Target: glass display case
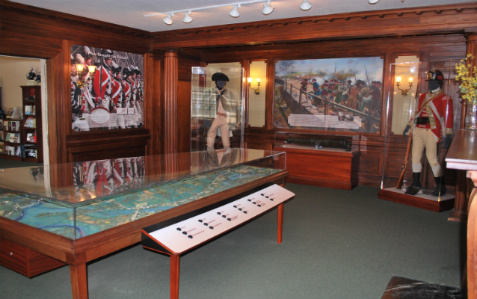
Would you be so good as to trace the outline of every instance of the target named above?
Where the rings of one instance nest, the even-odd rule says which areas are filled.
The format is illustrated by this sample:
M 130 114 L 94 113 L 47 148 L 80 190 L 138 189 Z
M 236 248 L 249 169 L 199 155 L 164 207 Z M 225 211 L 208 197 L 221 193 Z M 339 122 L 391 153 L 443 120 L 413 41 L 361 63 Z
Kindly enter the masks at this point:
M 455 80 L 455 65 L 459 60 L 421 62 L 417 56 L 400 56 L 390 67 L 390 90 L 387 101 L 387 115 L 385 143 L 381 189 L 379 193 L 380 198 L 398 202 L 431 210 L 440 211 L 452 208 L 454 196 L 455 176 L 452 170 L 446 170 L 445 157 L 455 129 L 459 128 L 460 118 L 459 84 Z
M 157 156 L 147 156 L 90 161 L 37 167 L 27 167 L 0 169 L 0 218 L 8 219 L 73 240 L 79 239 L 101 232 L 208 197 L 267 178 L 272 178 L 279 173 L 285 173 L 285 153 L 237 148 L 226 150 L 200 151 Z
M 329 135 L 305 133 L 283 132 L 275 132 L 275 141 L 274 148 L 277 149 L 281 148 L 286 149 L 300 149 L 326 151 L 347 152 L 358 149 L 358 144 L 359 136 L 355 135 Z
M 243 147 L 244 125 L 245 120 L 244 115 L 244 106 L 243 85 L 244 81 L 242 68 L 232 67 L 192 67 L 191 116 L 191 151 L 195 151 L 209 149 L 231 148 Z

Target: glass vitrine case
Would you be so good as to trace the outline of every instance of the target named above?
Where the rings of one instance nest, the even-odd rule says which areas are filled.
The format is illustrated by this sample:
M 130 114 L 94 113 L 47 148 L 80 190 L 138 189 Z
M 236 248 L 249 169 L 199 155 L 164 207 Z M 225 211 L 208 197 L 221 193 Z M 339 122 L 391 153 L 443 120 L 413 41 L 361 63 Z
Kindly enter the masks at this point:
M 279 132 L 281 131 L 275 133 L 275 140 L 274 149 L 299 149 L 310 150 L 325 151 L 346 152 L 350 152 L 358 149 L 359 135 L 343 135 L 321 134 L 290 132 Z
M 460 107 L 458 83 L 455 82 L 455 65 L 459 60 L 421 62 L 417 56 L 400 56 L 390 67 L 390 90 L 387 101 L 387 108 L 386 137 L 380 195 L 381 198 L 438 211 L 452 208 L 454 196 L 455 176 L 452 170 L 446 169 L 445 158 L 448 149 L 455 129 L 459 128 L 460 118 Z
M 285 153 L 237 148 L 226 150 L 201 151 L 157 156 L 146 156 L 92 161 L 36 167 L 25 167 L 6 169 L 0 169 L 0 218 L 5 218 L 64 237 L 75 240 L 114 228 L 174 208 L 238 187 L 285 172 Z
M 192 67 L 191 113 L 191 151 L 210 149 L 231 148 L 243 147 L 244 124 L 243 75 L 243 69 L 235 67 Z

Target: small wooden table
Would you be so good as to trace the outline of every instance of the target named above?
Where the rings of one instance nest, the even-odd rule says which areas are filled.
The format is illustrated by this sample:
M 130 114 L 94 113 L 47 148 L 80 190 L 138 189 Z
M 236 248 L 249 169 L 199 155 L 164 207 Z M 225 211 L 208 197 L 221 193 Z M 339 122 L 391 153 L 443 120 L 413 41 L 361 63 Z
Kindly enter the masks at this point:
M 282 235 L 284 202 L 294 198 L 295 194 L 275 184 L 262 188 L 260 188 L 232 198 L 217 206 L 212 206 L 204 211 L 194 212 L 143 229 L 143 247 L 170 256 L 170 299 L 179 299 L 179 290 L 180 256 L 204 244 L 225 234 L 234 229 L 276 207 L 278 211 L 277 226 L 277 243 L 282 244 Z

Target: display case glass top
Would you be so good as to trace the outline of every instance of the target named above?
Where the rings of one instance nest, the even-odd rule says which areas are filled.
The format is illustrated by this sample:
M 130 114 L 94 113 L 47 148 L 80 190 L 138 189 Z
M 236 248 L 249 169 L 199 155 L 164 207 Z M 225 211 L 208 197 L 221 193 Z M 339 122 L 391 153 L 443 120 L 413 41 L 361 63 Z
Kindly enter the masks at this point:
M 233 167 L 247 165 L 260 165 L 260 167 L 284 169 L 285 165 L 284 161 L 285 157 L 284 153 L 270 151 L 238 148 L 233 148 L 228 151 L 223 150 L 188 152 L 163 155 L 157 155 L 77 162 L 35 167 L 23 167 L 4 169 L 0 169 L 0 188 L 21 194 L 26 194 L 31 197 L 38 197 L 69 205 L 82 205 L 112 197 L 116 195 L 150 187 L 212 171 L 219 168 Z M 282 159 L 284 163 L 276 163 Z
M 234 148 L 227 150 L 190 152 L 157 156 L 148 156 L 80 162 L 38 167 L 25 167 L 0 170 L 0 216 L 72 239 L 77 239 L 207 197 L 242 185 L 285 172 L 285 153 L 249 149 Z

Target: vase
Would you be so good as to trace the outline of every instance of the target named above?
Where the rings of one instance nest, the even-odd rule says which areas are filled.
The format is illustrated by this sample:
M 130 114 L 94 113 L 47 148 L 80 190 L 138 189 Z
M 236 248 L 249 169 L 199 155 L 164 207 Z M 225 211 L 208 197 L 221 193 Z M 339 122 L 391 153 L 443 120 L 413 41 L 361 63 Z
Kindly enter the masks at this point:
M 473 99 L 472 101 L 467 103 L 466 115 L 465 120 L 465 129 L 473 130 L 477 130 L 477 99 Z

